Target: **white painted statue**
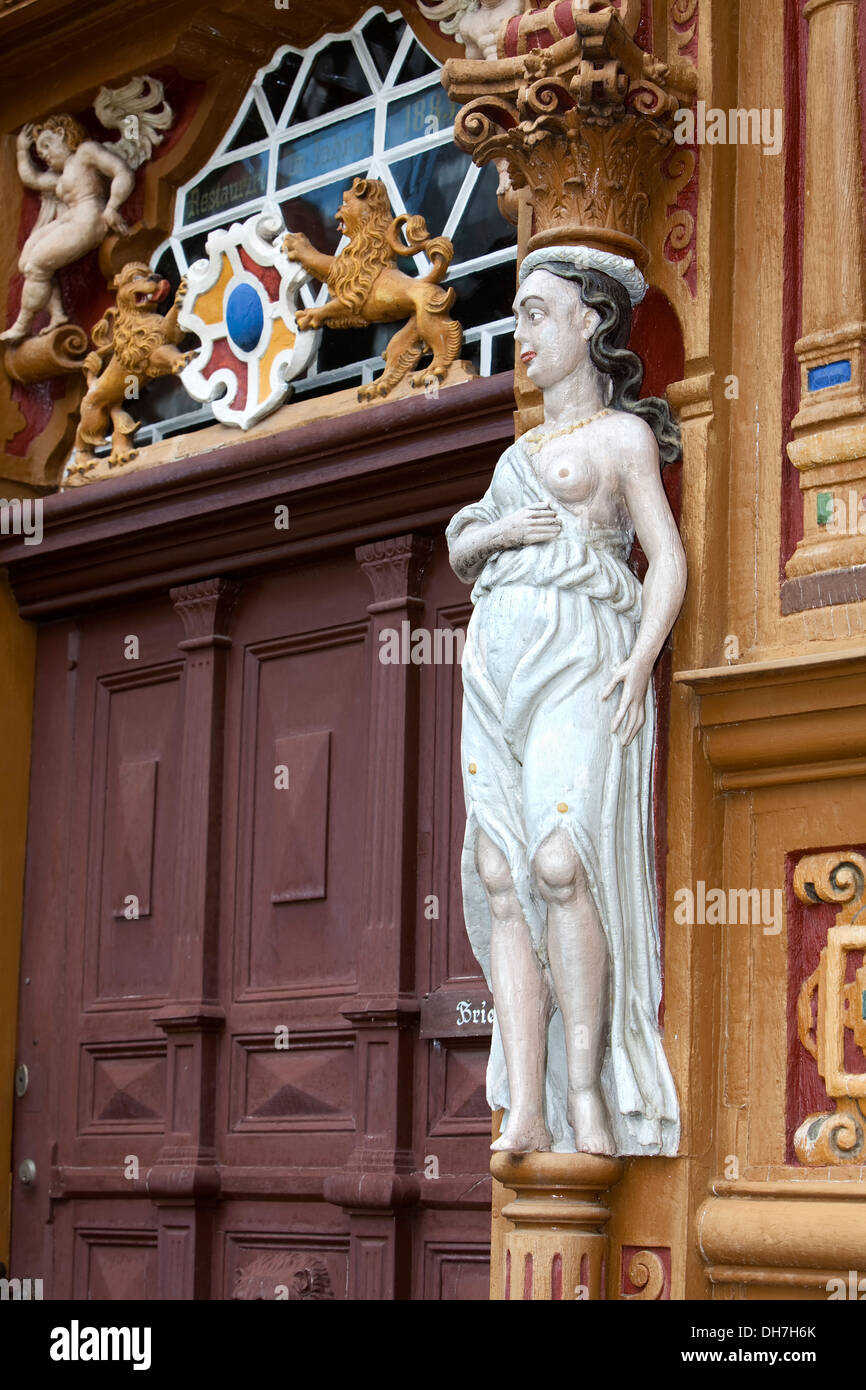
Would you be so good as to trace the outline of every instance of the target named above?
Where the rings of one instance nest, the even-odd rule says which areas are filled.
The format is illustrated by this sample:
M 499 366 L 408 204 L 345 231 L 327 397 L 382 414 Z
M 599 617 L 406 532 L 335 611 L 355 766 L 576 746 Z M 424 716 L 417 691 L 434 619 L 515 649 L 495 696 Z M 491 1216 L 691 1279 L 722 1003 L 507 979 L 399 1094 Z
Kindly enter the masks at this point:
M 163 97 L 163 86 L 156 78 L 136 77 L 120 89 L 101 88 L 93 106 L 103 126 L 120 130 L 121 138 L 109 144 L 91 139 L 81 123 L 65 113 L 23 127 L 17 138 L 17 167 L 22 184 L 42 195 L 39 216 L 22 249 L 18 267 L 24 278 L 20 310 L 14 324 L 0 335 L 0 342 L 14 343 L 30 336 L 37 316 L 47 308 L 50 320 L 40 331 L 46 333 L 68 321 L 55 273 L 98 247 L 110 231 L 124 236 L 129 233 L 119 209 L 135 188 L 134 172 L 150 155 L 154 146 L 161 142 L 174 117 Z
M 664 400 L 637 400 L 644 367 L 627 348 L 632 312 L 647 286 L 631 260 L 580 246 L 533 251 L 523 262 L 515 308 L 520 356 L 544 400 L 544 425 L 524 435 L 501 456 L 486 496 L 455 515 L 447 531 L 452 568 L 472 589 L 474 609 L 464 650 L 462 760 L 468 818 L 462 864 L 465 920 L 473 948 L 494 995 L 496 1017 L 488 1074 L 488 1103 L 507 1112 L 495 1150 L 673 1155 L 680 1139 L 678 1101 L 657 1025 L 661 990 L 652 806 L 654 715 L 652 670 L 682 603 L 687 578 L 684 551 L 661 481 L 660 463 L 679 457 L 679 431 Z M 643 587 L 627 564 L 635 531 L 649 562 Z
M 454 34 L 457 41 L 465 46 L 467 58 L 493 60 L 497 58 L 497 43 L 499 35 L 508 20 L 523 13 L 523 0 L 443 0 L 429 4 L 419 0 L 418 8 L 426 18 L 437 23 L 444 34 Z

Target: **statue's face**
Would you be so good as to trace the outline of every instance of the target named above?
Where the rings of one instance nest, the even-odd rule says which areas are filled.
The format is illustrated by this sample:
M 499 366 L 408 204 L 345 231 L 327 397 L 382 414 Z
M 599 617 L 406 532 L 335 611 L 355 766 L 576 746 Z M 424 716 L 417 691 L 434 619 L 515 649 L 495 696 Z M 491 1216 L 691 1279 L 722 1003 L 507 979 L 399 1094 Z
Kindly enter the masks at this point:
M 589 357 L 589 340 L 598 322 L 598 314 L 583 304 L 577 284 L 539 268 L 531 273 L 520 288 L 514 302 L 514 312 L 517 321 L 515 335 L 520 357 L 533 384 L 543 391 L 573 374 Z
M 70 152 L 65 135 L 60 131 L 47 129 L 42 131 L 36 139 L 36 151 L 49 168 L 57 172 L 62 171 Z

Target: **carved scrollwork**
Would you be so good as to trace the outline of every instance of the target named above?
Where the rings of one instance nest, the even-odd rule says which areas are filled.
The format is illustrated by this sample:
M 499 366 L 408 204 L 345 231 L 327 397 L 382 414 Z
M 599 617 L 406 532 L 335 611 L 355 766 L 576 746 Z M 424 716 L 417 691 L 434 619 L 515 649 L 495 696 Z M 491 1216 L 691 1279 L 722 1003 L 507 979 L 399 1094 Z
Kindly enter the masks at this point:
M 670 11 L 670 18 L 677 35 L 678 48 L 681 53 L 685 52 L 692 43 L 696 35 L 698 20 L 698 0 L 671 0 Z
M 855 921 L 866 906 L 863 899 L 866 892 L 866 858 L 852 851 L 843 857 L 836 853 L 810 855 L 799 861 L 794 874 L 794 890 L 800 900 L 808 904 L 822 901 L 839 905 L 841 909 L 836 921 L 837 926 Z
M 665 1291 L 666 1278 L 664 1264 L 656 1252 L 649 1249 L 642 1249 L 630 1256 L 627 1265 L 627 1277 L 635 1292 L 622 1292 L 621 1299 L 628 1301 L 658 1301 L 662 1299 Z M 626 1255 L 623 1250 L 623 1261 L 625 1266 Z
M 866 951 L 866 923 L 861 920 L 866 904 L 866 858 L 852 850 L 806 856 L 795 866 L 794 891 L 803 903 L 827 902 L 839 907 L 835 925 L 831 927 L 816 970 L 802 983 L 797 1006 L 798 1037 L 804 1048 L 814 1057 L 828 1095 L 836 1100 L 835 1111 L 807 1116 L 794 1135 L 794 1148 L 799 1161 L 809 1165 L 862 1164 L 866 1158 L 866 1115 L 862 1103 L 866 1093 L 866 1072 L 845 1069 L 845 1029 L 850 1030 L 859 1049 L 866 1055 L 866 964 L 860 964 L 849 981 L 849 954 Z

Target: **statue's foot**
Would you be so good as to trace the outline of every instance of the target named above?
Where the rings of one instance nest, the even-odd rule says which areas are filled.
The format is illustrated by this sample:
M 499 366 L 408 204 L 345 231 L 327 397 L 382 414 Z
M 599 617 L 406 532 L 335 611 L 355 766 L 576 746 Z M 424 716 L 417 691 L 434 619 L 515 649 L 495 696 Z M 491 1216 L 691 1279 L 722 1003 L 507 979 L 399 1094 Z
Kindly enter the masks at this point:
M 29 330 L 29 326 L 21 326 L 17 322 L 0 335 L 0 343 L 4 343 L 11 344 L 23 341 L 28 336 Z
M 524 1122 L 520 1116 L 511 1115 L 505 1130 L 496 1141 L 491 1144 L 491 1150 L 498 1151 L 526 1153 L 535 1152 L 548 1152 L 552 1145 L 552 1137 L 544 1121 L 540 1119 Z
M 48 323 L 40 331 L 38 336 L 43 336 L 48 334 L 69 322 L 68 316 L 63 314 L 59 316 L 52 316 Z
M 569 1092 L 568 1117 L 574 1131 L 577 1152 L 612 1155 L 616 1152 L 605 1102 L 598 1087 Z

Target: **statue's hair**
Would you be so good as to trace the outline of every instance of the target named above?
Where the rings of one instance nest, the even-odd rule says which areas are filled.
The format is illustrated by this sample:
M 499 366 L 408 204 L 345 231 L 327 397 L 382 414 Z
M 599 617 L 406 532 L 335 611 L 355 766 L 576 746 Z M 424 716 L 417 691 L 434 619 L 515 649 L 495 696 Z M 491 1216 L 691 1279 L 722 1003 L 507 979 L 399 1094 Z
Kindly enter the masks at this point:
M 78 147 L 90 138 L 86 130 L 75 118 L 70 115 L 64 113 L 50 116 L 33 125 L 33 144 L 43 132 L 48 131 L 59 133 L 64 136 L 71 152 L 75 151 Z
M 583 304 L 598 313 L 600 320 L 589 341 L 590 358 L 597 369 L 611 378 L 613 389 L 610 406 L 640 416 L 650 425 L 656 437 L 662 466 L 674 462 L 680 457 L 682 449 L 680 429 L 667 402 L 659 397 L 638 398 L 645 371 L 639 356 L 627 348 L 632 319 L 632 307 L 627 290 L 619 281 L 604 273 L 593 269 L 574 269 L 559 277 L 577 282 Z M 556 263 L 542 267 L 553 274 L 559 274 Z

